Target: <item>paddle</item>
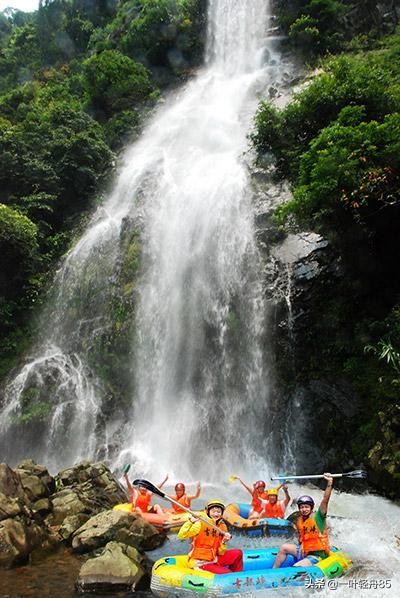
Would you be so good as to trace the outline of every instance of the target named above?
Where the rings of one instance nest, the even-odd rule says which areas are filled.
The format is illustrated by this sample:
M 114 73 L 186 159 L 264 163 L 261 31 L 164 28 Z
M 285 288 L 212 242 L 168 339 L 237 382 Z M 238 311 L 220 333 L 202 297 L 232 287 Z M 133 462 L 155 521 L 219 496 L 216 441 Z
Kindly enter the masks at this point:
M 161 490 L 150 482 L 146 480 L 142 479 L 137 479 L 132 482 L 132 486 L 141 486 L 153 493 L 178 506 L 181 509 L 189 513 L 194 517 L 202 521 L 210 527 L 218 532 L 222 535 L 225 535 L 225 532 L 205 518 L 197 514 L 190 509 L 184 506 L 167 495 Z
M 339 478 L 346 477 L 356 479 L 367 479 L 367 472 L 364 470 L 356 470 L 349 472 L 345 473 L 341 473 L 331 474 L 332 478 Z M 325 474 L 318 474 L 314 475 L 289 476 L 287 475 L 279 477 L 271 477 L 271 481 L 280 481 L 284 478 L 286 480 L 291 480 L 314 479 L 323 479 Z

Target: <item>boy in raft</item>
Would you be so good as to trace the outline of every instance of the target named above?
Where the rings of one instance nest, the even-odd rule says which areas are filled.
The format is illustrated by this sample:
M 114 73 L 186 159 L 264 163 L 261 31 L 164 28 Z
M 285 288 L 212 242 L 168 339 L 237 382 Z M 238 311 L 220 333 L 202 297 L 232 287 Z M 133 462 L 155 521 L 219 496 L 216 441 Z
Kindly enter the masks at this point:
M 191 508 L 191 501 L 198 498 L 200 495 L 201 489 L 200 482 L 197 483 L 196 491 L 194 495 L 188 495 L 185 493 L 186 489 L 184 484 L 180 482 L 175 485 L 175 491 L 176 495 L 171 497 L 172 498 L 183 506 L 187 508 Z M 173 504 L 172 507 L 174 513 L 185 513 L 184 509 L 179 508 L 177 505 Z
M 189 553 L 188 566 L 195 569 L 199 569 L 209 571 L 213 573 L 220 574 L 242 571 L 243 567 L 243 555 L 241 549 L 235 549 L 227 550 L 226 544 L 231 538 L 226 526 L 222 519 L 225 506 L 220 500 L 210 500 L 205 508 L 206 515 L 202 513 L 202 516 L 207 519 L 221 530 L 221 533 L 212 528 L 204 522 L 195 517 L 188 520 L 181 528 L 178 534 L 178 538 L 182 540 L 192 537 L 192 547 Z
M 285 511 L 290 501 L 290 497 L 287 486 L 286 484 L 283 484 L 277 488 L 269 488 L 267 491 L 267 500 L 261 499 L 263 509 L 260 516 L 264 518 L 268 518 L 283 519 L 285 515 Z M 282 501 L 278 501 L 278 494 L 281 487 L 284 491 L 285 497 Z
M 328 505 L 332 491 L 333 483 L 333 476 L 329 473 L 324 473 L 324 477 L 327 481 L 327 485 L 321 502 L 318 510 L 314 513 L 314 500 L 308 495 L 301 496 L 297 501 L 300 513 L 297 523 L 297 528 L 299 535 L 299 545 L 286 543 L 281 546 L 274 563 L 273 568 L 277 568 L 281 566 L 288 554 L 293 555 L 296 560 L 293 566 L 312 566 L 329 555 L 330 551 L 328 536 L 326 526 L 326 520 Z
M 151 498 L 153 493 L 141 486 L 138 486 L 137 490 L 133 487 L 129 480 L 127 473 L 124 473 L 124 477 L 127 484 L 129 495 L 130 502 L 132 507 L 132 511 L 140 513 L 156 513 L 162 515 L 164 510 L 157 504 L 151 506 Z M 168 473 L 165 478 L 162 482 L 158 487 L 160 488 L 164 485 L 168 478 Z

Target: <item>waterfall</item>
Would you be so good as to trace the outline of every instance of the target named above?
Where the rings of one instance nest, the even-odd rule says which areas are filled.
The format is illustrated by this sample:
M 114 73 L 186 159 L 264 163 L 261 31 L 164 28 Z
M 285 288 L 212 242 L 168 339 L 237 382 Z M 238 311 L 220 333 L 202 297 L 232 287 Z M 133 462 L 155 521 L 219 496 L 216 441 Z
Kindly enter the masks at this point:
M 273 39 L 268 37 L 269 3 L 264 0 L 209 0 L 205 67 L 184 87 L 164 101 L 137 142 L 125 151 L 114 188 L 58 271 L 41 324 L 41 333 L 31 359 L 7 387 L 0 422 L 0 445 L 10 463 L 27 454 L 57 469 L 81 458 L 95 458 L 101 445 L 113 443 L 113 433 L 119 431 L 120 463 L 129 457 L 142 472 L 176 469 L 178 474 L 217 476 L 222 468 L 242 473 L 265 463 L 268 446 L 268 404 L 270 391 L 267 342 L 268 309 L 264 299 L 262 266 L 255 240 L 252 190 L 248 166 L 248 133 L 257 104 L 257 96 L 271 83 L 278 84 L 282 74 Z M 92 366 L 101 335 L 111 326 L 115 272 L 121 259 L 121 232 L 129 220 L 140 224 L 142 254 L 141 277 L 137 288 L 133 370 L 135 382 L 129 419 L 116 404 L 114 414 L 103 415 L 102 410 L 107 391 Z M 43 412 L 42 425 L 36 423 L 19 442 L 11 442 L 10 436 L 26 405 Z

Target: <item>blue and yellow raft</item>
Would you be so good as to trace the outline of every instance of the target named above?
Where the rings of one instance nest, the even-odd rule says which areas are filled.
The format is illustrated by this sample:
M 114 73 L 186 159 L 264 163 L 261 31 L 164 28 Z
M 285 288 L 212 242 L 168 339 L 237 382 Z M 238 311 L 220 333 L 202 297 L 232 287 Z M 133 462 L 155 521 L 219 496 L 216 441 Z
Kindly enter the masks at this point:
M 291 522 L 285 519 L 266 518 L 254 519 L 248 519 L 250 512 L 252 508 L 250 504 L 242 503 L 230 503 L 225 509 L 223 516 L 225 522 L 228 528 L 231 533 L 241 533 L 252 537 L 269 536 L 291 536 L 294 532 L 294 527 Z
M 351 568 L 352 564 L 350 557 L 344 552 L 335 548 L 331 550 L 330 555 L 315 565 L 308 567 L 293 567 L 294 558 L 289 555 L 279 569 L 271 569 L 279 548 L 268 548 L 247 550 L 243 551 L 243 571 L 236 573 L 219 574 L 188 568 L 188 555 L 165 557 L 160 559 L 154 564 L 152 572 L 151 587 L 152 592 L 159 597 L 174 596 L 184 596 L 191 592 L 203 593 L 209 596 L 216 596 L 234 594 L 253 594 L 261 590 L 302 586 L 310 586 L 318 580 L 327 578 L 331 579 L 342 576 Z

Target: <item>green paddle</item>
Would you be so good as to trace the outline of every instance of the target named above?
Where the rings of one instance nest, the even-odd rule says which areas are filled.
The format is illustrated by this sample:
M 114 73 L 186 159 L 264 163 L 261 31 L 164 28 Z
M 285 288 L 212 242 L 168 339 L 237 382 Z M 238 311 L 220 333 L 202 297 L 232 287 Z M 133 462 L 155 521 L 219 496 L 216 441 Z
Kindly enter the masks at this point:
M 142 479 L 137 479 L 132 482 L 132 486 L 140 486 L 145 488 L 151 492 L 178 506 L 181 509 L 191 514 L 195 518 L 200 520 L 213 529 L 220 533 L 223 536 L 225 532 L 205 518 L 197 514 L 190 509 L 184 506 L 167 495 L 161 490 L 150 482 L 146 480 Z
M 291 476 L 286 475 L 279 477 L 271 477 L 271 481 L 282 481 L 282 479 L 288 480 L 319 479 L 323 479 L 325 474 L 318 474 L 316 475 L 299 475 L 301 476 L 295 475 Z M 331 474 L 332 478 L 340 478 L 345 477 L 355 479 L 367 479 L 367 472 L 364 470 L 356 470 L 351 472 Z

